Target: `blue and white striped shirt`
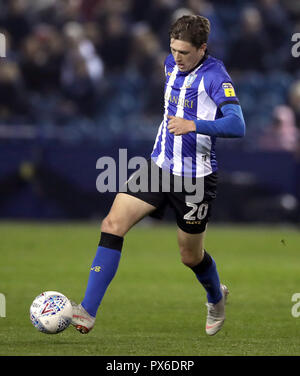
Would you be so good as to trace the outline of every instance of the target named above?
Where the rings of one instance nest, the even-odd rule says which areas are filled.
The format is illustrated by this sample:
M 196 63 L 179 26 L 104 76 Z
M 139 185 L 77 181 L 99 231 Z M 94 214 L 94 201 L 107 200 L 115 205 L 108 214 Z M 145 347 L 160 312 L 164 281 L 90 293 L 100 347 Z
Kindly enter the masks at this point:
M 205 176 L 217 170 L 217 164 L 215 151 L 216 137 L 191 132 L 180 136 L 175 136 L 168 131 L 168 115 L 184 118 L 190 120 L 215 120 L 222 117 L 221 107 L 225 104 L 232 103 L 239 103 L 235 93 L 231 79 L 225 68 L 223 63 L 219 60 L 210 56 L 204 58 L 192 71 L 186 72 L 180 72 L 171 54 L 166 58 L 165 65 L 165 71 L 166 77 L 164 101 L 164 116 L 159 128 L 151 156 L 154 162 L 160 167 L 164 169 L 168 169 L 172 173 L 179 176 L 200 177 Z

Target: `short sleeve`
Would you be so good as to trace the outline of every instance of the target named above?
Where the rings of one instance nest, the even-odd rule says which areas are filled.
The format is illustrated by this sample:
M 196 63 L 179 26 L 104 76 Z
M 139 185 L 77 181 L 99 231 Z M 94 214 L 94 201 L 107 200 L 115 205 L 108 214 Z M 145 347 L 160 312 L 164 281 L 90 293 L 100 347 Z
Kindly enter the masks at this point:
M 207 81 L 205 85 L 207 92 L 210 97 L 216 104 L 220 108 L 225 104 L 239 104 L 239 101 L 236 95 L 235 89 L 232 81 L 223 64 L 217 64 L 216 69 L 212 70 L 207 77 Z

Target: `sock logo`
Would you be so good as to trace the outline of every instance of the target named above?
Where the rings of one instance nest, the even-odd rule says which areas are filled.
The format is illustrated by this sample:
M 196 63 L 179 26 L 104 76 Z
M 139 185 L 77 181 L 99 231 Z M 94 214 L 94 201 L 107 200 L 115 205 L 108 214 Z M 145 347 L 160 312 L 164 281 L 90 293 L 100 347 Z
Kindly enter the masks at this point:
M 91 267 L 91 271 L 100 272 L 101 268 L 101 266 L 93 266 L 95 267 Z

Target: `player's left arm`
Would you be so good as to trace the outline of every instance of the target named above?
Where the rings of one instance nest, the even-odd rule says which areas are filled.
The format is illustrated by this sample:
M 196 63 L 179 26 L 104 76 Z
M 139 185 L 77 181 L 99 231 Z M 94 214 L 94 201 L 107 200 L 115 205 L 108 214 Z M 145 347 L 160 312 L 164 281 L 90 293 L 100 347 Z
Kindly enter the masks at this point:
M 238 104 L 226 104 L 221 107 L 221 111 L 224 117 L 211 121 L 205 120 L 189 120 L 172 116 L 168 116 L 169 121 L 168 126 L 169 131 L 176 136 L 185 134 L 191 132 L 195 132 L 201 134 L 218 137 L 229 138 L 235 138 L 244 137 L 246 128 L 241 106 L 237 103 Z
M 239 138 L 244 137 L 246 132 L 246 128 L 244 119 L 241 107 L 239 104 L 226 104 L 220 109 L 224 117 L 214 120 L 215 121 L 197 120 L 195 121 L 196 129 L 196 133 L 212 136 L 227 138 Z

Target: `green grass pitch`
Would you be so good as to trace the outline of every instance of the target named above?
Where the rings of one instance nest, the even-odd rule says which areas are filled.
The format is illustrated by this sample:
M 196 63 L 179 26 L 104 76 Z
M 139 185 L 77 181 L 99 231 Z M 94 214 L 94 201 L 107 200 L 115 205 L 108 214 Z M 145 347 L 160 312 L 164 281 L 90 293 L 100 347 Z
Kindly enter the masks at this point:
M 240 226 L 222 227 L 210 225 L 206 237 L 206 248 L 216 260 L 222 282 L 228 285 L 230 293 L 226 310 L 227 318 L 223 328 L 215 337 L 208 337 L 204 331 L 206 312 L 204 291 L 191 271 L 181 263 L 177 246 L 175 226 L 136 226 L 126 236 L 119 269 L 103 300 L 93 332 L 82 336 L 71 327 L 58 335 L 48 335 L 40 333 L 33 327 L 29 319 L 29 308 L 32 301 L 41 291 L 56 290 L 79 302 L 83 297 L 91 263 L 95 253 L 100 234 L 99 225 L 80 223 L 51 224 L 25 223 L 0 223 L 0 230 L 0 292 L 6 297 L 6 317 L 0 317 L 0 355 L 100 355 L 189 356 L 212 355 L 300 355 L 300 318 L 292 316 L 292 294 L 300 292 L 300 232 L 295 229 L 284 227 L 244 227 Z

